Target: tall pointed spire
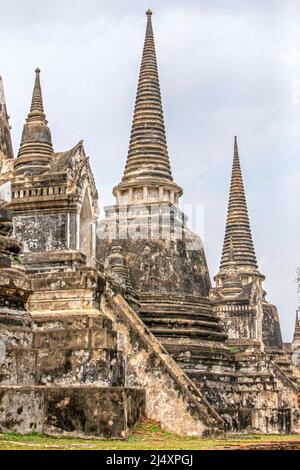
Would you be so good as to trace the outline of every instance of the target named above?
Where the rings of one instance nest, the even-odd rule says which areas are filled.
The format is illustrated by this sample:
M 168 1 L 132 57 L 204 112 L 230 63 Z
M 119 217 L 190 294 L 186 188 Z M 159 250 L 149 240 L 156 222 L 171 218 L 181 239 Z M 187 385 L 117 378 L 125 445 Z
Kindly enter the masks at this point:
M 40 69 L 36 67 L 35 74 L 36 74 L 31 106 L 30 112 L 28 116 L 28 120 L 35 120 L 38 118 L 47 124 L 46 117 L 44 113 L 44 109 L 43 102 L 41 87 L 40 78 Z
M 18 174 L 22 173 L 31 174 L 38 174 L 47 170 L 49 162 L 53 153 L 53 149 L 50 130 L 45 116 L 42 95 L 40 79 L 40 70 L 38 67 L 35 71 L 35 81 L 30 111 L 26 120 L 23 131 L 18 157 L 15 163 L 15 173 Z
M 172 186 L 175 191 L 181 196 L 182 190 L 173 181 L 168 152 L 163 113 L 157 64 L 155 47 L 152 24 L 152 13 L 149 9 L 146 13 L 147 17 L 147 26 L 137 92 L 127 161 L 122 181 L 118 187 L 114 189 L 114 194 L 116 195 L 117 190 L 124 189 L 131 183 L 143 183 L 145 182 L 156 185 L 166 183 Z
M 0 161 L 4 159 L 13 159 L 13 150 L 11 137 L 10 130 L 9 117 L 7 111 L 6 103 L 3 84 L 2 78 L 0 75 Z
M 294 331 L 293 342 L 300 341 L 300 326 L 299 313 L 299 309 L 297 309 L 296 312 L 295 328 Z
M 232 244 L 234 248 L 234 258 L 236 263 L 239 268 L 243 268 L 247 271 L 253 271 L 257 272 L 257 262 L 251 232 L 243 181 L 238 150 L 237 137 L 235 137 L 234 144 L 234 153 L 230 192 L 225 237 L 220 269 L 225 268 L 230 265 L 230 254 L 232 251 Z

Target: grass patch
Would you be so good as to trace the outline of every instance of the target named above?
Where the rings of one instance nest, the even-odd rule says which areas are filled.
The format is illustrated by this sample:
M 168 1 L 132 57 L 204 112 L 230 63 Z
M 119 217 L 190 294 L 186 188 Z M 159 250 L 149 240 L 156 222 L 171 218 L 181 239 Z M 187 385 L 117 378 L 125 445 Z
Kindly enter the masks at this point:
M 300 435 L 234 435 L 211 438 L 205 438 L 182 436 L 178 436 L 174 434 L 163 431 L 157 423 L 150 421 L 146 421 L 141 423 L 127 440 L 115 440 L 84 438 L 79 438 L 67 436 L 46 436 L 33 431 L 30 434 L 24 435 L 13 433 L 8 433 L 0 436 L 0 450 L 66 450 L 196 450 L 221 449 L 240 446 L 245 448 L 250 445 L 277 443 L 284 444 L 284 442 L 295 441 L 299 444 L 300 450 Z

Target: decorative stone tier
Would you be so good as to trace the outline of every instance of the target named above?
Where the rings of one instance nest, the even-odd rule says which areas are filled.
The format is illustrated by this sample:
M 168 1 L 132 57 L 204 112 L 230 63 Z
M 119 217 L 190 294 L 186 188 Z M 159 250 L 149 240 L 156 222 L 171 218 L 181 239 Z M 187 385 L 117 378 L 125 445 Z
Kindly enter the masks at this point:
M 172 182 L 167 182 L 157 177 L 154 182 L 151 178 L 144 178 L 142 182 L 134 181 L 126 183 L 123 182 L 114 188 L 113 193 L 116 198 L 116 203 L 119 205 L 144 204 L 151 204 L 168 202 L 178 207 L 179 198 L 182 194 L 182 189 Z
M 105 286 L 105 280 L 95 269 L 82 266 L 72 268 L 68 265 L 65 269 L 61 266 L 55 268 L 51 267 L 47 269 L 38 271 L 36 265 L 34 270 L 28 270 L 30 279 L 32 284 L 33 292 L 28 302 L 28 309 L 33 316 L 40 315 L 54 315 L 61 314 L 70 315 L 86 313 L 96 316 L 99 315 L 99 306 L 100 298 Z
M 40 187 L 36 182 L 36 187 L 34 188 L 21 189 L 13 191 L 12 198 L 15 199 L 21 199 L 37 197 L 43 196 L 53 196 L 53 195 L 57 196 L 66 194 L 66 186 L 54 186 L 44 187 L 43 183 L 45 182 L 43 181 L 42 181 Z M 37 200 L 33 201 L 37 203 Z M 52 197 L 51 198 L 52 201 Z
M 78 251 L 74 250 L 56 250 L 45 252 L 46 251 L 30 253 L 31 252 L 24 253 L 21 257 L 22 261 L 26 267 L 28 274 L 39 283 L 43 283 L 39 274 L 54 272 L 58 273 L 66 270 L 66 279 L 71 276 L 78 277 L 80 278 L 80 272 L 89 272 L 89 268 L 85 269 L 86 265 L 86 256 Z
M 193 342 L 197 343 L 197 340 L 208 340 L 220 342 L 225 341 L 227 337 L 223 330 L 223 326 L 219 319 L 212 313 L 211 305 L 207 299 L 199 299 L 199 297 L 186 295 L 172 295 L 172 298 L 168 295 L 141 294 L 139 297 L 140 307 L 140 315 L 143 321 L 160 340 L 164 345 L 166 340 L 175 341 L 176 338 L 186 344 L 188 339 L 189 345 Z

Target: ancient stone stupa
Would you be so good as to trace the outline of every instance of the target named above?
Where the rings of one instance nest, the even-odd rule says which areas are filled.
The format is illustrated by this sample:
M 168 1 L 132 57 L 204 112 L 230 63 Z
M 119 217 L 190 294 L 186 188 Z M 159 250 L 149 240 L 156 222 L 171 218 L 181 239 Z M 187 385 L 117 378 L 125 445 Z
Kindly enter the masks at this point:
M 81 434 L 125 438 L 138 421 L 145 416 L 160 422 L 164 429 L 184 434 L 203 435 L 221 429 L 222 419 L 179 367 L 169 356 L 129 305 L 137 306 L 137 299 L 132 287 L 130 275 L 121 247 L 114 246 L 102 266 L 95 258 L 95 222 L 97 217 L 98 197 L 88 159 L 81 142 L 68 152 L 53 152 L 50 130 L 46 121 L 41 91 L 40 70 L 37 68 L 30 112 L 24 126 L 18 158 L 12 160 L 11 171 L 3 173 L 3 179 L 11 188 L 9 205 L 13 212 L 14 233 L 18 238 L 11 238 L 12 223 L 8 212 L 3 212 L 0 233 L 0 290 L 3 307 L 0 312 L 0 339 L 7 347 L 1 352 L 0 377 L 0 430 L 26 433 L 34 430 L 50 434 Z M 15 256 L 14 265 L 9 265 Z
M 263 282 L 266 278 L 259 271 L 251 231 L 244 186 L 237 141 L 235 136 L 234 147 L 234 152 L 225 235 L 219 273 L 215 276 L 216 288 L 211 291 L 211 299 L 215 311 L 223 320 L 229 338 L 228 343 L 238 346 L 239 350 L 256 349 L 269 352 L 282 350 L 283 346 L 278 313 L 275 306 L 271 305 L 266 299 L 266 293 L 263 288 Z
M 97 234 L 97 257 L 103 264 L 116 244 L 122 251 L 138 301 L 136 310 L 143 321 L 218 412 L 225 422 L 225 428 L 239 430 L 252 429 L 268 431 L 272 428 L 286 430 L 297 427 L 296 389 L 288 360 L 283 350 L 277 309 L 266 301 L 262 283 L 265 277 L 259 273 L 252 239 L 236 139 L 234 146 L 234 157 L 225 240 L 220 270 L 216 278 L 217 287 L 212 289 L 203 246 L 199 237 L 188 229 L 186 218 L 178 206 L 183 190 L 173 181 L 167 147 L 152 24 L 152 13 L 148 10 L 146 33 L 127 160 L 122 180 L 113 190 L 116 204 L 105 209 L 105 218 L 100 224 Z M 284 368 L 286 379 L 281 375 Z
M 152 24 L 152 12 L 148 9 L 146 33 L 141 65 L 127 161 L 122 181 L 114 188 L 113 193 L 116 199 L 116 205 L 104 208 L 106 215 L 98 230 L 97 249 L 97 258 L 104 263 L 116 240 L 122 248 L 132 280 L 133 289 L 137 293 L 140 305 L 139 314 L 145 323 L 168 350 L 176 356 L 184 354 L 192 349 L 197 356 L 197 351 L 205 349 L 222 351 L 227 350 L 220 343 L 227 338 L 218 317 L 214 316 L 208 298 L 211 285 L 203 245 L 199 237 L 187 228 L 185 216 L 179 208 L 179 199 L 183 192 L 173 179 L 167 145 Z
M 25 123 L 17 159 L 13 158 L 8 118 L 2 84 L 0 80 L 0 184 L 6 202 L 0 213 L 0 338 L 7 346 L 0 365 L 0 431 L 29 432 L 33 428 L 41 432 L 79 434 L 125 438 L 140 419 L 146 417 L 159 422 L 165 431 L 201 436 L 224 431 L 274 433 L 299 432 L 298 386 L 289 354 L 283 348 L 277 309 L 267 301 L 263 285 L 264 276 L 259 272 L 252 239 L 236 138 L 225 238 L 220 270 L 216 277 L 216 287 L 212 287 L 202 241 L 187 227 L 187 219 L 179 205 L 183 191 L 173 180 L 167 145 L 152 25 L 152 12 L 148 9 L 146 33 L 127 161 L 121 182 L 114 189 L 115 205 L 105 208 L 105 217 L 96 229 L 98 213 L 98 195 L 90 165 L 81 141 L 68 151 L 55 153 L 42 99 L 40 70 L 36 69 L 31 108 Z

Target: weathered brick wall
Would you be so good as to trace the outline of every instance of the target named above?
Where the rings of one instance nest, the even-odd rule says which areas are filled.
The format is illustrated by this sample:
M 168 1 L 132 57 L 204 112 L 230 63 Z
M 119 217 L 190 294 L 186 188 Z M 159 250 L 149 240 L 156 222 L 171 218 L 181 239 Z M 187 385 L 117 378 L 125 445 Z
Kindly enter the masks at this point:
M 124 355 L 117 349 L 117 336 L 111 321 L 100 314 L 96 316 L 85 315 L 40 317 L 33 320 L 26 314 L 21 315 L 16 313 L 12 316 L 4 316 L 0 310 L 0 340 L 5 343 L 4 357 L 1 357 L 0 372 L 0 432 L 16 432 L 27 433 L 34 429 L 49 434 L 80 434 L 110 437 L 126 437 L 138 421 L 145 416 L 145 391 L 139 388 L 124 388 Z
M 262 324 L 263 340 L 264 343 L 267 348 L 276 348 L 281 349 L 283 348 L 283 344 L 281 332 L 279 316 L 276 307 L 270 304 L 263 304 L 263 320 Z
M 145 391 L 138 389 L 131 389 L 111 387 L 42 387 L 26 386 L 21 388 L 5 387 L 0 387 L 0 431 L 4 432 L 11 431 L 16 431 L 27 434 L 31 430 L 47 434 L 57 434 L 95 436 L 122 438 L 126 437 L 134 425 L 144 416 L 145 404 Z
M 67 249 L 67 214 L 54 214 L 50 215 L 42 215 L 20 216 L 14 217 L 14 232 L 15 236 L 21 239 L 24 245 L 24 252 L 38 252 L 58 250 L 62 250 Z

